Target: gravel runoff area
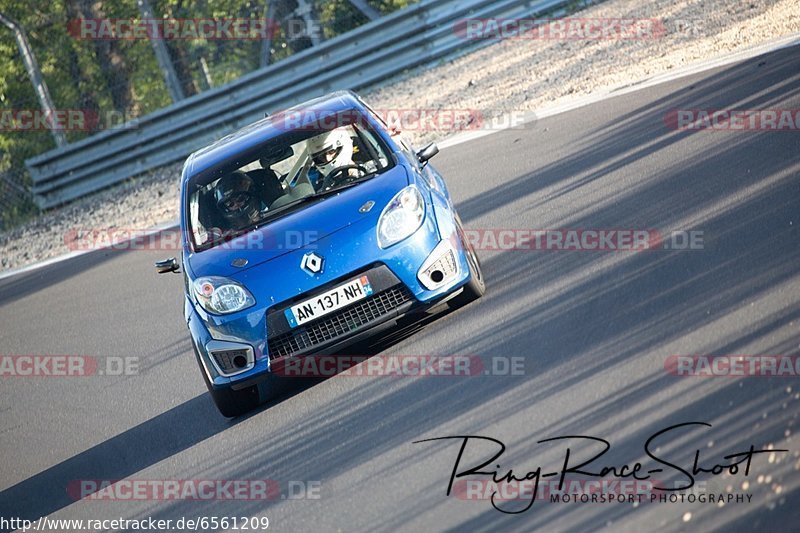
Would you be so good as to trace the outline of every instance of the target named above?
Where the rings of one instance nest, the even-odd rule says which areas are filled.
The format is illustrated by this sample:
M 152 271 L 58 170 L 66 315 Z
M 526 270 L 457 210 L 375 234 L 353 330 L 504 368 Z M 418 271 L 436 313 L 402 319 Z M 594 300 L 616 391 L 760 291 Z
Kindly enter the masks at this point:
M 361 93 L 376 110 L 400 109 L 478 110 L 484 119 L 509 113 L 529 112 L 564 104 L 590 95 L 625 87 L 690 64 L 747 48 L 800 32 L 800 0 L 610 0 L 572 16 L 581 18 L 652 19 L 660 21 L 662 30 L 656 38 L 642 39 L 569 40 L 507 39 L 436 66 L 411 72 Z M 142 230 L 176 220 L 178 213 L 178 183 L 181 165 L 177 163 L 133 178 L 117 186 L 43 214 L 30 223 L 0 234 L 0 271 L 15 269 L 73 251 L 76 232 L 83 230 Z M 417 131 L 407 129 L 404 134 L 417 144 L 433 139 L 440 140 L 456 132 L 443 130 Z

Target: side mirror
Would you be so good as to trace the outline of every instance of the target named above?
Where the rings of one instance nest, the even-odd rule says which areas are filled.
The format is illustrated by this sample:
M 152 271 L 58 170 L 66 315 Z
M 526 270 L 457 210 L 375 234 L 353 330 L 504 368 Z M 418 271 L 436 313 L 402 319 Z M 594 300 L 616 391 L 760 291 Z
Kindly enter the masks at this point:
M 416 154 L 419 161 L 423 166 L 433 157 L 439 153 L 439 149 L 436 143 L 430 143 L 420 150 Z
M 159 274 L 174 272 L 176 273 L 179 272 L 179 265 L 177 260 L 175 257 L 171 257 L 157 262 L 155 264 L 156 269 Z

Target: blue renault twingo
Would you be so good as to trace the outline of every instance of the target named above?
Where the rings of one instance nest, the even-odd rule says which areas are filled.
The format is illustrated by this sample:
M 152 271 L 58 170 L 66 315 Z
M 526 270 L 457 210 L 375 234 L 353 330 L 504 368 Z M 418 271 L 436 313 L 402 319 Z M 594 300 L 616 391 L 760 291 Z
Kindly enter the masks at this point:
M 182 170 L 180 219 L 183 274 L 185 282 L 185 316 L 205 382 L 221 414 L 235 417 L 270 399 L 276 366 L 290 358 L 342 353 L 348 345 L 381 332 L 401 317 L 444 303 L 458 307 L 482 296 L 486 288 L 477 254 L 468 242 L 442 176 L 427 162 L 439 151 L 433 143 L 416 152 L 353 92 L 342 90 L 262 119 L 190 155 Z M 180 272 L 177 258 L 157 262 L 158 272 Z

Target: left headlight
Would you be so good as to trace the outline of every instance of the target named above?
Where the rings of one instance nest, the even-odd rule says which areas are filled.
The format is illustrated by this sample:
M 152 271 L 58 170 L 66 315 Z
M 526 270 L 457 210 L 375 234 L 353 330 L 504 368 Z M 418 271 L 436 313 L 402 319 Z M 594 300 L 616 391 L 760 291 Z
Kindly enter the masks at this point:
M 410 236 L 419 228 L 423 221 L 425 213 L 425 205 L 423 197 L 415 185 L 409 185 L 396 194 L 383 210 L 378 221 L 377 229 L 378 245 L 382 248 L 386 248 Z
M 248 308 L 255 304 L 255 300 L 246 288 L 237 282 L 227 278 L 214 276 L 197 278 L 193 283 L 193 288 L 198 302 L 205 310 L 215 314 L 228 314 Z

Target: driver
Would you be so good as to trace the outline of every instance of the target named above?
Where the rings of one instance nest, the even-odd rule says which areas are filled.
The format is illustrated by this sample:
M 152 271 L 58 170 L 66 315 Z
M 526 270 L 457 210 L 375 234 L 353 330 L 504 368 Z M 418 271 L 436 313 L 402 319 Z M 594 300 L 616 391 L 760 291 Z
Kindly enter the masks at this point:
M 320 189 L 324 180 L 334 169 L 349 165 L 354 165 L 353 158 L 354 149 L 352 139 L 345 127 L 340 127 L 311 138 L 307 142 L 307 150 L 313 164 L 307 175 L 316 191 Z M 350 169 L 346 173 L 351 176 L 357 175 L 356 169 Z
M 215 187 L 214 196 L 219 211 L 230 224 L 233 229 L 243 228 L 258 220 L 264 207 L 259 198 L 254 181 L 245 172 L 237 170 L 221 178 Z

